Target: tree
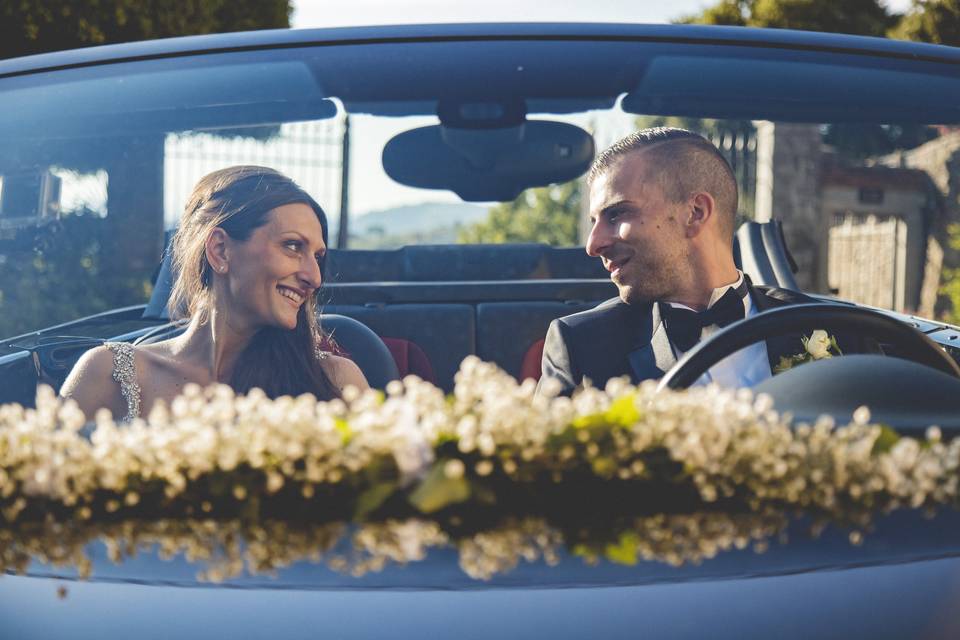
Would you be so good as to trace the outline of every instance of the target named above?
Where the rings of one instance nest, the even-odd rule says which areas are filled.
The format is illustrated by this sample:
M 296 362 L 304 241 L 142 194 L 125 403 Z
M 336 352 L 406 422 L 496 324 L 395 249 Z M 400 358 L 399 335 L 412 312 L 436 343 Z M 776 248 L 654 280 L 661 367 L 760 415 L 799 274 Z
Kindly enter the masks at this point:
M 289 27 L 290 3 L 286 0 L 1 0 L 0 5 L 0 57 L 11 57 L 80 47 L 168 37 L 234 31 Z
M 905 38 L 933 41 L 925 37 L 919 26 L 908 31 L 902 26 L 909 19 L 920 25 L 922 20 L 946 20 L 960 34 L 960 23 L 957 19 L 960 0 L 940 0 L 933 2 L 918 0 L 913 11 L 905 17 L 888 12 L 878 0 L 848 0 L 842 3 L 831 0 L 722 0 L 698 15 L 682 18 L 681 22 L 702 24 L 781 28 L 875 36 L 883 36 L 888 33 L 902 33 Z M 828 124 L 824 131 L 824 142 L 831 145 L 840 155 L 855 160 L 889 153 L 897 149 L 913 148 L 935 137 L 937 132 L 929 127 L 913 124 L 840 124 Z M 951 27 L 941 24 L 940 29 L 947 33 Z M 953 6 L 953 15 L 947 5 Z
M 750 10 L 750 0 L 721 0 L 718 4 L 708 7 L 700 14 L 681 18 L 677 22 L 681 23 L 732 26 L 747 26 L 747 20 Z
M 795 29 L 813 31 L 882 36 L 897 23 L 899 16 L 888 12 L 878 0 L 847 0 L 840 2 L 833 0 L 722 0 L 717 4 L 707 8 L 700 14 L 683 18 L 678 22 L 687 23 Z
M 492 243 L 535 242 L 558 246 L 569 246 L 578 244 L 578 230 L 582 198 L 579 181 L 573 181 L 558 185 L 526 190 L 514 202 L 498 204 L 491 209 L 487 220 L 466 227 L 459 232 L 458 241 L 465 243 Z
M 945 300 L 947 308 L 943 311 L 941 319 L 947 322 L 955 324 L 960 323 L 960 267 L 945 267 L 942 272 L 939 293 Z M 955 253 L 960 252 L 960 224 L 954 223 L 948 226 L 947 245 Z
M 877 0 L 846 0 L 840 3 L 833 0 L 756 0 L 753 4 L 749 25 L 776 28 L 784 28 L 814 31 L 882 36 L 896 23 L 897 17 L 888 13 L 884 6 Z
M 149 296 L 150 285 L 149 274 L 130 269 L 117 269 L 109 266 L 111 254 L 116 251 L 116 236 L 109 227 L 108 220 L 89 210 L 79 209 L 46 226 L 21 229 L 13 239 L 0 241 L 0 256 L 4 271 L 3 285 L 0 289 L 0 336 L 7 337 L 137 302 Z
M 105 217 L 87 210 L 63 211 L 55 224 L 21 230 L 15 239 L 0 238 L 0 269 L 4 276 L 0 288 L 0 336 L 10 335 L 69 320 L 103 310 L 140 302 L 150 295 L 151 275 L 163 241 L 162 200 L 163 134 L 146 134 L 125 139 L 124 145 L 92 138 L 79 145 L 73 140 L 46 140 L 30 147 L 16 148 L 9 166 L 0 166 L 0 175 L 23 168 L 55 166 L 87 173 L 104 168 L 111 177 L 107 185 L 110 214 Z M 0 57 L 10 57 L 71 48 L 175 36 L 289 26 L 289 0 L 0 0 Z M 116 189 L 117 184 L 139 184 L 139 190 Z
M 862 160 L 869 157 L 885 155 L 897 150 L 914 148 L 937 137 L 937 130 L 933 127 L 914 123 L 888 124 L 864 123 L 841 123 L 826 126 L 822 140 L 843 157 L 854 160 Z
M 889 31 L 888 35 L 892 38 L 956 46 L 960 45 L 960 0 L 913 0 L 912 7 L 896 26 Z

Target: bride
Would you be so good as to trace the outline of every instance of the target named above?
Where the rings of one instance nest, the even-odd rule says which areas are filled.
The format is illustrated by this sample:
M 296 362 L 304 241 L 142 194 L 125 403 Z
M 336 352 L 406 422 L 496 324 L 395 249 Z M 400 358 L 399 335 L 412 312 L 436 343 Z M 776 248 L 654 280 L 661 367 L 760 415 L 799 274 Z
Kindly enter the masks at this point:
M 184 334 L 155 344 L 136 346 L 125 343 L 108 343 L 85 353 L 65 381 L 60 395 L 74 399 L 88 418 L 101 406 L 126 419 L 146 415 L 157 400 L 171 401 L 188 384 L 227 383 L 240 394 L 258 386 L 271 397 L 312 393 L 322 400 L 339 397 L 346 386 L 368 388 L 363 374 L 353 362 L 323 350 L 324 339 L 316 320 L 316 294 L 322 283 L 328 236 L 327 217 L 314 199 L 288 178 L 274 170 L 255 166 L 236 166 L 213 172 L 200 180 L 192 192 L 171 248 L 176 279 L 169 302 L 171 318 L 190 318 Z

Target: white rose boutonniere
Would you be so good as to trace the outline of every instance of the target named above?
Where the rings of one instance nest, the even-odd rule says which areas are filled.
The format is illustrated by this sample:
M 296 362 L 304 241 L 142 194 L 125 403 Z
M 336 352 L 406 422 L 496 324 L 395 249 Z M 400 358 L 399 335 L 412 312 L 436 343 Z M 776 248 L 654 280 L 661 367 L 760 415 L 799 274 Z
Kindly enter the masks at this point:
M 808 337 L 803 337 L 802 340 L 806 352 L 815 360 L 833 357 L 830 352 L 830 348 L 835 345 L 835 339 L 828 335 L 826 331 L 822 330 L 816 330 Z
M 774 373 L 781 373 L 797 365 L 816 360 L 828 358 L 842 354 L 835 337 L 830 335 L 826 331 L 818 329 L 812 332 L 810 336 L 802 336 L 801 341 L 804 348 L 804 352 L 790 356 L 782 356 L 774 369 Z

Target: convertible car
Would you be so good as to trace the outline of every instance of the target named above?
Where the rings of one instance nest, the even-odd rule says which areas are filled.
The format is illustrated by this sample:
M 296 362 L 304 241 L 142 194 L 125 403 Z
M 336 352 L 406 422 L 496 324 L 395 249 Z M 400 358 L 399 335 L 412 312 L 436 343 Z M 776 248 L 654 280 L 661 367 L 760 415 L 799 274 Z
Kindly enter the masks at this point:
M 730 327 L 688 353 L 662 384 L 682 390 L 732 351 L 782 332 L 841 331 L 867 335 L 876 351 L 797 367 L 765 383 L 775 408 L 812 421 L 823 413 L 845 423 L 865 404 L 877 420 L 909 434 L 937 424 L 948 438 L 960 429 L 960 329 L 946 322 L 940 274 L 949 267 L 960 154 L 960 51 L 947 47 L 815 33 L 716 27 L 591 24 L 481 24 L 273 31 L 184 38 L 61 52 L 0 62 L 0 336 L 0 402 L 31 406 L 41 383 L 57 389 L 82 352 L 107 340 L 143 343 L 168 338 L 184 328 L 167 317 L 172 275 L 166 247 L 192 185 L 208 171 L 235 164 L 263 164 L 288 174 L 319 199 L 333 224 L 321 323 L 376 388 L 413 373 L 450 392 L 461 360 L 475 354 L 519 379 L 538 378 L 543 338 L 552 319 L 589 308 L 617 294 L 601 264 L 585 255 L 583 175 L 597 152 L 637 127 L 667 125 L 693 128 L 713 140 L 732 164 L 742 193 L 736 260 L 755 283 L 809 291 L 820 303 L 763 314 Z M 132 543 L 141 553 L 116 565 L 117 549 L 63 531 L 0 580 L 0 636 L 7 637 L 478 637 L 960 637 L 960 529 L 956 513 L 901 510 L 852 529 L 836 523 L 816 537 L 810 519 L 708 511 L 679 521 L 645 512 L 645 524 L 591 552 L 584 529 L 622 531 L 623 521 L 600 519 L 582 495 L 565 509 L 544 508 L 565 522 L 563 544 L 525 520 L 455 553 L 422 522 L 371 533 L 358 524 L 352 541 L 379 540 L 389 548 L 358 571 L 355 552 L 325 543 L 327 564 L 316 564 L 310 541 L 351 538 L 282 526 L 254 531 L 170 530 L 175 539 L 198 536 L 213 546 L 159 545 L 149 532 Z M 212 583 L 197 577 L 198 566 L 241 539 L 247 552 L 268 540 L 281 550 L 272 575 L 230 571 Z M 57 563 L 72 546 L 85 547 L 91 573 Z M 0 547 L 13 548 L 18 541 L 0 532 Z

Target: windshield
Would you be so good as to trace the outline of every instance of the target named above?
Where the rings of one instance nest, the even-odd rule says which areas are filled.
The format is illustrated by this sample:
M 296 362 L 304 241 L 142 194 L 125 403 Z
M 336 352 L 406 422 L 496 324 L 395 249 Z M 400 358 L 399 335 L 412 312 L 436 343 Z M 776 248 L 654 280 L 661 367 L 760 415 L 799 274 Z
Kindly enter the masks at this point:
M 957 149 L 958 87 L 951 64 L 931 63 L 915 69 L 904 59 L 772 50 L 759 57 L 752 48 L 587 40 L 573 42 L 519 41 L 352 44 L 185 56 L 20 75 L 0 79 L 0 106 L 8 116 L 0 126 L 0 265 L 0 335 L 11 336 L 150 300 L 163 249 L 197 179 L 215 169 L 237 164 L 268 165 L 292 177 L 321 203 L 331 222 L 331 245 L 346 250 L 384 250 L 419 244 L 540 242 L 556 246 L 582 246 L 589 226 L 583 173 L 593 154 L 640 126 L 671 125 L 697 129 L 714 141 L 731 163 L 740 187 L 739 213 L 743 220 L 782 219 L 801 288 L 883 308 L 934 315 L 943 247 L 932 232 L 945 226 L 944 204 L 952 185 L 945 159 Z M 494 165 L 506 150 L 521 148 L 542 171 L 506 178 Z M 550 135 L 564 123 L 566 161 L 538 159 L 537 138 Z M 414 132 L 441 136 L 444 151 L 471 167 L 463 175 L 439 170 L 450 163 Z M 937 101 L 918 99 L 919 88 Z

